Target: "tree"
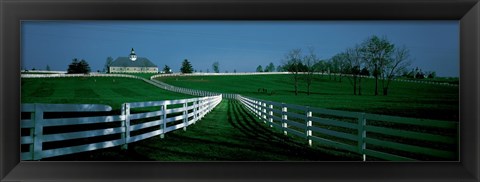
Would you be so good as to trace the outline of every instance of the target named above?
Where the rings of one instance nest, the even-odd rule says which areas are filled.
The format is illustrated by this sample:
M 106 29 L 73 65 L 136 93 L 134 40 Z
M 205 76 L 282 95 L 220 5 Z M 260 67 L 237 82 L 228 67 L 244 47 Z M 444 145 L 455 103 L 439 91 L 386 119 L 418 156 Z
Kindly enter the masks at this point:
M 282 66 L 280 65 L 278 65 L 276 69 L 277 72 L 283 72 L 284 70 Z
M 375 95 L 378 95 L 378 79 L 385 67 L 394 49 L 394 45 L 388 41 L 385 37 L 381 38 L 376 36 L 372 36 L 363 42 L 362 48 L 362 52 L 366 61 L 367 61 L 372 69 L 372 73 L 375 79 Z
M 193 69 L 193 68 L 190 62 L 186 59 L 182 62 L 181 70 L 180 68 L 181 73 L 192 73 Z
M 412 63 L 408 60 L 409 58 L 409 51 L 404 45 L 403 47 L 397 48 L 394 49 L 393 53 L 389 59 L 385 62 L 384 69 L 381 75 L 382 79 L 383 95 L 388 95 L 388 89 L 391 82 L 394 77 L 399 75 Z
M 318 62 L 318 59 L 312 47 L 310 50 L 309 48 L 309 54 L 303 57 L 303 65 L 305 65 L 305 72 L 304 77 L 307 84 L 307 95 L 310 95 L 310 88 L 313 81 L 313 80 L 315 69 L 314 65 Z
M 220 72 L 219 67 L 219 62 L 215 62 L 212 64 L 212 68 L 215 73 L 219 73 Z
M 348 64 L 346 60 L 346 56 L 348 56 L 344 53 L 340 53 L 335 55 L 331 58 L 331 71 L 339 75 L 339 82 L 343 81 L 342 80 L 343 74 L 348 71 L 347 70 L 346 68 Z M 336 78 L 335 79 L 336 81 Z
M 358 45 L 353 48 L 349 48 L 343 53 L 346 64 L 346 73 L 351 75 L 351 77 L 347 77 L 353 87 L 353 94 L 357 96 L 357 87 L 358 89 L 358 95 L 361 95 L 361 81 L 362 77 L 361 76 L 362 72 L 368 71 L 367 67 L 365 66 L 361 50 L 362 49 Z
M 261 65 L 259 65 L 258 67 L 257 65 L 256 72 L 263 72 L 263 69 Z
M 111 65 L 113 61 L 113 58 L 109 56 L 108 58 L 107 56 L 106 62 L 104 68 L 104 72 L 109 73 L 109 68 Z
M 74 58 L 72 61 L 72 63 L 68 65 L 67 73 L 78 73 L 77 70 L 78 70 L 78 66 L 79 62 L 77 58 Z
M 235 74 L 237 72 L 235 68 L 233 71 Z
M 48 71 L 50 71 L 50 66 L 48 64 L 46 67 L 47 72 Z
M 165 74 L 169 74 L 172 73 L 171 68 L 167 65 L 165 65 L 163 69 L 163 71 Z
M 301 53 L 301 49 L 293 49 L 285 55 L 284 66 L 285 69 L 292 74 L 292 76 L 294 83 L 294 91 L 295 95 L 298 95 L 298 82 L 300 78 L 299 74 L 302 70 L 303 64 L 301 63 L 302 59 Z
M 265 72 L 274 72 L 275 71 L 275 67 L 273 63 L 271 61 L 265 68 Z
M 71 61 L 73 62 L 68 66 L 67 73 L 71 74 L 80 73 L 88 73 L 90 72 L 90 68 L 88 63 L 84 60 L 83 59 L 79 61 L 77 60 L 79 59 L 75 58 Z

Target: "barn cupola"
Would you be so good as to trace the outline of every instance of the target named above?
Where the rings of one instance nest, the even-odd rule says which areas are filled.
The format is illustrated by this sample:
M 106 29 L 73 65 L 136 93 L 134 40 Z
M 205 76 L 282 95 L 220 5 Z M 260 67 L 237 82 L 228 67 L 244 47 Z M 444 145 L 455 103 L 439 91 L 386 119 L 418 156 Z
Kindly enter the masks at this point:
M 131 52 L 129 56 L 129 58 L 131 61 L 135 61 L 137 58 L 137 57 L 135 53 L 133 48 L 132 47 Z

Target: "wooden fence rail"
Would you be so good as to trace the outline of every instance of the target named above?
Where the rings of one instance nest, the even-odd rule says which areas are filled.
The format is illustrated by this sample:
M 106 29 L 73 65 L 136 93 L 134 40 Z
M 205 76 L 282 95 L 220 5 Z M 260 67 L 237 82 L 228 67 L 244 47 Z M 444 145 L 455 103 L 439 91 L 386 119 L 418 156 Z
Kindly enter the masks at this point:
M 372 157 L 387 160 L 417 160 L 416 156 L 421 155 L 432 158 L 434 160 L 458 160 L 458 123 L 456 122 L 388 116 L 382 115 L 324 109 L 280 103 L 249 98 L 237 95 L 238 100 L 261 120 L 272 127 L 278 128 L 286 135 L 291 134 L 305 139 L 306 143 L 311 146 L 315 142 L 318 144 L 327 145 L 336 148 L 345 150 L 362 155 L 362 160 L 366 161 L 368 157 Z M 424 131 L 412 131 L 408 129 L 422 127 L 431 128 L 426 131 L 449 130 L 453 135 L 446 136 L 439 133 L 428 133 Z M 452 147 L 446 149 L 441 149 L 430 146 L 422 146 L 426 143 L 433 143 L 436 145 L 448 145 Z M 394 124 L 404 126 L 395 128 Z
M 198 98 L 144 102 L 126 103 L 122 105 L 121 113 L 114 115 L 96 116 L 100 113 L 112 114 L 112 109 L 109 105 L 87 104 L 22 104 L 22 115 L 30 116 L 21 120 L 22 137 L 21 138 L 22 149 L 21 160 L 39 160 L 45 158 L 88 151 L 118 146 L 126 149 L 130 143 L 153 137 L 159 135 L 163 138 L 165 133 L 182 128 L 186 130 L 187 126 L 195 123 L 203 117 L 221 102 L 223 96 L 219 95 Z M 72 117 L 63 117 L 77 113 L 87 112 L 90 116 Z M 47 115 L 56 114 L 64 114 L 57 118 Z M 93 111 L 95 116 L 91 116 Z

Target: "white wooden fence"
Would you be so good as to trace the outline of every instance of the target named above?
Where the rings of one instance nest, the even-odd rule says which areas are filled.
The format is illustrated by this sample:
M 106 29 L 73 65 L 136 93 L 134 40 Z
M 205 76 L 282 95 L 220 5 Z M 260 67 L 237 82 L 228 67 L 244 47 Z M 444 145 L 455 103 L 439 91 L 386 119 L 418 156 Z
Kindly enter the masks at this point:
M 179 73 L 167 74 L 163 74 L 155 75 L 151 77 L 152 81 L 155 78 L 167 76 L 229 76 L 250 75 L 278 75 L 293 74 L 290 72 L 247 72 L 243 73 L 195 73 L 183 74 Z M 456 84 L 453 84 L 442 82 L 427 81 L 421 80 L 414 80 L 393 78 L 392 81 L 403 82 L 413 83 L 426 84 L 440 85 L 457 87 L 460 85 Z M 352 77 L 352 75 L 347 74 L 329 73 L 331 74 L 325 73 L 315 72 L 314 75 L 324 75 L 341 76 Z M 373 78 L 375 77 L 371 76 L 358 75 L 357 77 L 368 78 L 374 79 Z M 303 72 L 299 72 L 299 74 L 308 74 L 304 72 Z
M 21 125 L 22 133 L 21 142 L 22 146 L 29 145 L 21 154 L 21 160 L 39 160 L 45 158 L 87 151 L 119 146 L 126 149 L 129 143 L 130 143 L 160 135 L 162 137 L 168 132 L 182 128 L 186 131 L 186 127 L 198 121 L 220 103 L 222 99 L 221 95 L 197 98 L 160 101 L 126 103 L 122 105 L 121 113 L 114 115 L 100 115 L 97 113 L 111 113 L 112 108 L 106 105 L 90 104 L 23 104 L 21 109 L 23 114 L 30 115 L 29 119 L 21 119 Z M 95 116 L 47 118 L 47 114 L 57 113 L 73 113 L 86 112 L 90 113 L 95 112 Z M 73 127 L 77 130 L 64 132 L 69 127 Z M 50 148 L 44 148 L 47 143 Z M 49 133 L 45 133 L 46 129 L 49 129 Z M 101 127 L 94 127 L 95 124 Z
M 425 127 L 443 130 L 449 130 L 453 133 L 458 133 L 458 122 L 443 121 L 400 117 L 325 109 L 266 101 L 262 100 L 249 98 L 237 95 L 238 100 L 261 120 L 272 127 L 278 128 L 283 131 L 285 135 L 289 134 L 304 138 L 310 147 L 314 141 L 319 144 L 341 149 L 360 154 L 365 162 L 368 156 L 388 160 L 415 160 L 416 155 L 422 155 L 439 159 L 455 160 L 458 159 L 458 148 L 451 150 L 423 146 L 422 142 L 437 143 L 441 145 L 458 145 L 458 135 L 446 136 L 439 134 L 410 130 L 404 127 L 390 127 L 395 124 L 404 125 L 408 125 L 411 127 Z M 403 140 L 419 140 L 420 142 L 409 143 L 399 142 Z M 380 134 L 387 137 L 370 137 L 367 133 L 374 135 Z

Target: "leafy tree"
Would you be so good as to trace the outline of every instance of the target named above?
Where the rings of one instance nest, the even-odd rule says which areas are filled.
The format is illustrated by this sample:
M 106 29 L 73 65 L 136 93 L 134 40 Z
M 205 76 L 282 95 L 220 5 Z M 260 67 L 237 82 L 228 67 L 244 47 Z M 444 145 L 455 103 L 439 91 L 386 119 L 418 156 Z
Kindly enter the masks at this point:
M 165 74 L 169 74 L 172 73 L 171 68 L 167 65 L 165 65 L 163 69 L 163 71 Z
M 107 57 L 104 68 L 104 72 L 109 73 L 109 69 L 113 61 L 113 58 L 109 56 L 110 57 Z
M 277 72 L 283 72 L 284 70 L 282 66 L 280 65 L 278 65 L 276 69 Z
M 237 72 L 235 68 L 233 71 L 235 74 Z
M 190 62 L 186 59 L 182 62 L 182 65 L 180 71 L 183 73 L 192 73 L 193 69 L 193 68 Z
M 362 49 L 362 53 L 365 59 L 369 64 L 372 69 L 373 75 L 375 79 L 375 95 L 378 95 L 378 79 L 385 67 L 388 63 L 388 59 L 389 59 L 394 50 L 394 44 L 390 43 L 385 37 L 381 38 L 376 36 L 372 36 L 363 42 Z
M 219 73 L 220 72 L 219 67 L 219 62 L 215 62 L 212 64 L 212 68 L 215 73 Z
M 261 65 L 259 65 L 258 67 L 257 65 L 256 72 L 263 72 L 263 69 Z
M 88 63 L 84 60 L 83 59 L 79 61 L 77 60 L 79 59 L 75 58 L 71 61 L 73 62 L 68 66 L 67 73 L 71 74 L 80 73 L 88 73 L 90 72 L 90 68 Z
M 275 71 L 275 67 L 273 63 L 271 61 L 265 68 L 265 72 L 274 72 Z
M 370 76 L 370 73 L 367 67 L 365 67 L 360 71 L 360 75 L 365 76 Z

